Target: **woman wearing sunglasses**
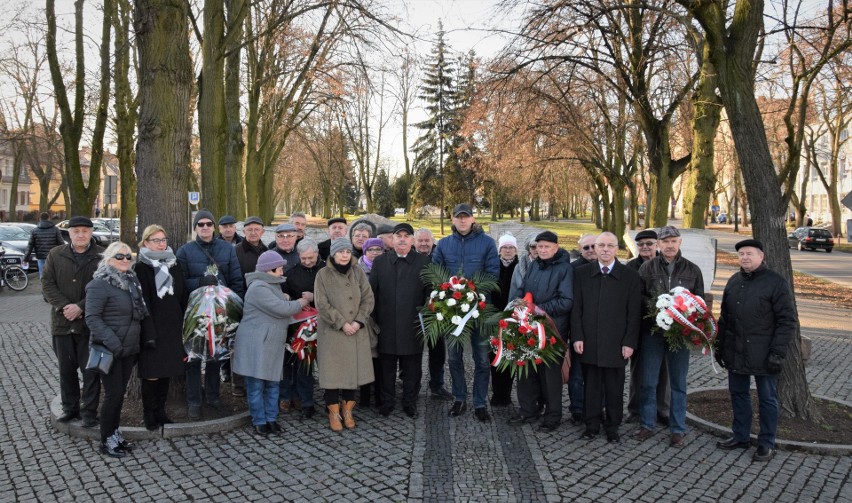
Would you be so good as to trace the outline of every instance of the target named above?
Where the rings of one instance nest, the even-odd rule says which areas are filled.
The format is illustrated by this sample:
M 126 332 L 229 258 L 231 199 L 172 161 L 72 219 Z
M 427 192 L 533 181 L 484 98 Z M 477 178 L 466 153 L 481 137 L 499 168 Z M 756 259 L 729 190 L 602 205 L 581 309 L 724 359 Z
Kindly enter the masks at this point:
M 133 445 L 125 441 L 119 429 L 121 408 L 129 379 L 139 351 L 140 342 L 141 322 L 147 315 L 147 309 L 144 302 L 139 281 L 131 268 L 132 254 L 129 246 L 121 242 L 114 242 L 103 252 L 103 257 L 92 279 L 86 287 L 85 319 L 91 334 L 91 342 L 102 344 L 113 354 L 114 360 L 109 373 L 101 376 L 104 399 L 101 406 L 100 417 L 101 452 L 111 457 L 125 457 Z
M 163 425 L 173 423 L 166 413 L 166 403 L 170 378 L 185 374 L 184 359 L 186 355 L 182 339 L 183 316 L 187 306 L 188 296 L 182 271 L 168 242 L 164 228 L 158 225 L 150 225 L 143 230 L 135 271 L 141 285 L 143 298 L 150 313 L 142 322 L 141 339 L 142 343 L 139 357 L 138 376 L 141 380 L 144 425 L 149 430 L 155 430 Z

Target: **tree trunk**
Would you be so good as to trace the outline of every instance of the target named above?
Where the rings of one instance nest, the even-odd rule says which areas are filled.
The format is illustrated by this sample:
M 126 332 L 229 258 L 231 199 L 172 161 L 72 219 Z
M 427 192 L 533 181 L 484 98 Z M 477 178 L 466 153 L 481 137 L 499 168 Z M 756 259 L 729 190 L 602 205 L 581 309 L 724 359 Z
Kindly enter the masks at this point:
M 224 67 L 223 48 L 225 19 L 223 0 L 205 0 L 203 12 L 203 38 L 201 46 L 202 68 L 199 80 L 198 124 L 200 145 L 201 177 L 202 181 L 201 194 L 202 206 L 210 210 L 216 218 L 222 216 L 227 207 L 226 201 L 225 154 L 228 143 L 227 126 L 225 110 Z
M 130 2 L 126 0 L 118 0 L 114 18 L 115 30 L 115 95 L 114 99 L 115 117 L 114 121 L 119 169 L 121 223 L 120 228 L 120 240 L 134 247 L 137 241 L 137 234 L 134 228 L 137 214 L 137 188 L 135 168 L 135 133 L 138 117 L 138 102 L 132 94 L 129 76 L 131 71 L 130 58 L 131 47 L 129 37 L 132 16 Z
M 613 203 L 613 217 L 611 223 L 611 231 L 616 235 L 620 249 L 624 247 L 624 235 L 626 227 L 625 216 L 625 184 L 620 178 L 610 179 L 610 187 L 612 191 Z
M 243 29 L 242 10 L 248 8 L 245 4 L 245 0 L 226 0 L 228 21 L 228 39 L 226 47 L 225 76 L 225 112 L 227 128 L 227 144 L 225 154 L 225 172 L 227 196 L 226 201 L 226 212 L 239 220 L 243 220 L 246 215 L 246 202 L 245 179 L 243 175 L 243 156 L 245 144 L 243 138 L 242 123 L 240 119 L 240 59 Z
M 192 90 L 192 64 L 189 45 L 187 3 L 172 0 L 135 0 L 134 22 L 139 58 L 139 121 L 137 157 L 139 216 L 139 230 L 144 229 L 148 224 L 157 223 L 164 227 L 175 249 L 189 238 L 188 204 L 185 192 L 189 175 L 191 132 L 190 102 Z

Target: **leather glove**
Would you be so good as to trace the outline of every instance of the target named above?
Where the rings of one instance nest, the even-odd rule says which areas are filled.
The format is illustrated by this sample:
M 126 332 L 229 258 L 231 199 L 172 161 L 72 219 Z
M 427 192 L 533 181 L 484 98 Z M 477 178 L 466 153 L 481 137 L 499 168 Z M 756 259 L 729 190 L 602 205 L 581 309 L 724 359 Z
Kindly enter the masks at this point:
M 146 340 L 144 343 L 144 348 L 147 349 L 151 350 L 155 350 L 157 346 L 156 344 L 156 340 L 151 339 L 153 340 Z
M 714 352 L 714 357 L 719 366 L 726 369 L 726 365 L 723 359 L 722 355 L 721 348 L 717 348 Z
M 784 357 L 773 353 L 770 353 L 767 359 L 767 368 L 768 372 L 772 374 L 776 374 L 780 373 L 784 362 Z

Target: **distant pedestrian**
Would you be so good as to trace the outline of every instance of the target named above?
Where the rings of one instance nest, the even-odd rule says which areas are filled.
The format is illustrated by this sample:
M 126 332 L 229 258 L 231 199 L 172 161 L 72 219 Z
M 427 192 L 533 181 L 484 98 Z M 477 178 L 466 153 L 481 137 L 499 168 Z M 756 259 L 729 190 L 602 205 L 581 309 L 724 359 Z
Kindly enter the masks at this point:
M 25 260 L 29 262 L 31 254 L 34 253 L 37 260 L 39 277 L 42 277 L 44 267 L 48 254 L 53 247 L 64 245 L 65 242 L 59 229 L 49 218 L 49 214 L 45 212 L 40 214 L 40 220 L 36 227 L 32 232 L 25 255 Z

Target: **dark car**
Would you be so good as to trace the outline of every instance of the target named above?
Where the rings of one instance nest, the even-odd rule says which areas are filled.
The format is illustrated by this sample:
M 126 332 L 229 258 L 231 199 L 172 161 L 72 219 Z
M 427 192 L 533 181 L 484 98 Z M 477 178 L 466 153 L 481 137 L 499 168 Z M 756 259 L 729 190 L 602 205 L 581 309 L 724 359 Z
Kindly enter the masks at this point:
M 810 250 L 823 249 L 830 254 L 834 245 L 834 240 L 831 232 L 826 229 L 811 227 L 801 227 L 796 229 L 788 235 L 788 243 L 789 247 L 795 247 L 799 250 L 809 249 Z
M 4 223 L 0 223 L 0 226 L 10 226 L 17 227 L 31 234 L 33 230 L 38 226 L 30 223 L 18 222 L 6 222 Z
M 7 257 L 17 256 L 19 253 L 22 258 L 27 250 L 30 237 L 30 233 L 16 226 L 10 225 L 2 225 L 0 228 L 0 245 L 4 246 L 7 253 Z M 37 269 L 37 262 L 33 253 L 29 265 Z
M 117 241 L 119 236 L 118 232 L 111 230 L 103 224 L 98 222 L 93 222 L 93 237 L 99 246 L 106 247 L 112 242 Z M 70 242 L 70 237 L 68 229 L 68 219 L 56 224 L 62 234 L 63 238 L 66 242 Z

